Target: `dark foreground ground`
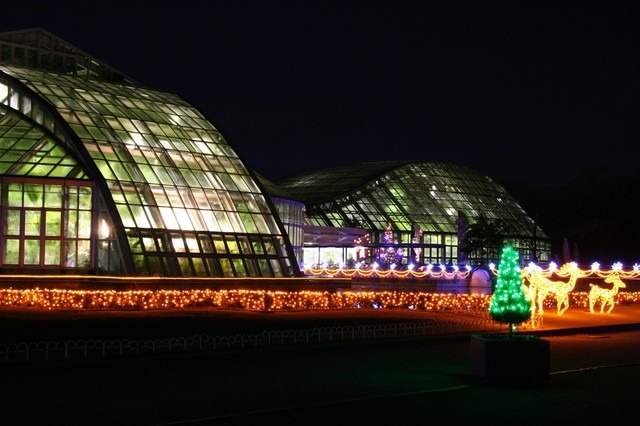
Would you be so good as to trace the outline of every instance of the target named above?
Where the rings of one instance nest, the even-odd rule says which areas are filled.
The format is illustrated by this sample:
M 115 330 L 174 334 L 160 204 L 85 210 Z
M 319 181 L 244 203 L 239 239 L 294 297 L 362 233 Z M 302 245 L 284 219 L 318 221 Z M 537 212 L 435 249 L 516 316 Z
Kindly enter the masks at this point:
M 469 335 L 442 336 L 405 339 L 396 338 L 315 345 L 246 349 L 208 353 L 168 354 L 136 358 L 21 364 L 0 364 L 0 425 L 176 425 L 199 424 L 223 425 L 376 424 L 507 424 L 530 425 L 570 423 L 586 425 L 637 424 L 640 371 L 640 307 L 619 307 L 608 316 L 591 316 L 586 312 L 570 310 L 561 318 L 549 313 L 539 331 L 551 344 L 551 377 L 543 384 L 490 385 L 479 382 L 470 371 Z M 247 332 L 280 327 L 304 327 L 325 324 L 427 320 L 426 314 L 417 317 L 405 313 L 376 311 L 318 315 L 221 312 L 177 313 L 87 314 L 0 310 L 0 325 L 4 342 L 18 338 L 60 338 L 150 336 L 174 336 L 205 329 L 212 334 L 226 330 Z

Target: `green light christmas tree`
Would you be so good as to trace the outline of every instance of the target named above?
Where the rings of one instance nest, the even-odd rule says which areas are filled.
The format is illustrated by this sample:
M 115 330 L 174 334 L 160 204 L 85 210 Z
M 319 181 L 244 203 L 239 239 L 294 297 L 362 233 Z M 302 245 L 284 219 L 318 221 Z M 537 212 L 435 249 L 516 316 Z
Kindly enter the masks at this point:
M 496 288 L 492 297 L 489 310 L 491 317 L 496 321 L 509 325 L 509 337 L 511 338 L 512 333 L 516 325 L 528 320 L 531 316 L 531 305 L 523 286 L 523 281 L 519 264 L 519 256 L 517 252 L 513 247 L 506 245 L 502 251 L 497 278 Z

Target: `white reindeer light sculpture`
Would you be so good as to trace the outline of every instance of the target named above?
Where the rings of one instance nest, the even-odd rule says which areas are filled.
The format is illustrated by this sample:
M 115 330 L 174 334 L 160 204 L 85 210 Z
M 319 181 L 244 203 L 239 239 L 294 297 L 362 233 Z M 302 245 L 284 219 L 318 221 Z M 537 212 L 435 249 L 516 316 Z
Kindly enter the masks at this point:
M 617 294 L 619 288 L 624 288 L 626 287 L 625 283 L 621 281 L 618 275 L 612 274 L 605 279 L 605 282 L 613 285 L 612 289 L 604 289 L 594 284 L 590 283 L 591 289 L 589 295 L 589 302 L 590 312 L 594 314 L 594 306 L 599 300 L 600 304 L 600 313 L 603 314 L 605 308 L 609 303 L 609 308 L 607 314 L 611 312 L 614 306 L 614 298 Z

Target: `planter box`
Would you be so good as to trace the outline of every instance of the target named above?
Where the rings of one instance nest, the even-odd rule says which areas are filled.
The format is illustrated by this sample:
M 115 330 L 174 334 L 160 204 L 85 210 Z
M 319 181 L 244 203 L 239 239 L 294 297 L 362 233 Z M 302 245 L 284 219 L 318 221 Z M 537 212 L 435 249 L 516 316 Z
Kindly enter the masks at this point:
M 524 382 L 541 383 L 549 377 L 550 346 L 548 341 L 532 335 L 513 334 L 510 340 L 508 334 L 500 335 L 471 335 L 471 361 L 473 374 L 487 382 Z

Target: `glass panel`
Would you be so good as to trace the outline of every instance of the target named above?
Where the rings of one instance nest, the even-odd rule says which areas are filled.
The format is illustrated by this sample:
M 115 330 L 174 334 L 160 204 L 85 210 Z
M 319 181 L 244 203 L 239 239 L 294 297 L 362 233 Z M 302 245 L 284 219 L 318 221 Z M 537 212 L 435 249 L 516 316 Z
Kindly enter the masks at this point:
M 198 242 L 194 234 L 185 234 L 185 239 L 189 253 L 198 253 L 200 252 L 200 248 L 198 244 Z
M 245 263 L 247 271 L 249 276 L 260 276 L 260 272 L 259 271 L 256 263 L 256 259 L 248 258 L 249 259 L 245 259 Z
M 92 195 L 93 189 L 89 187 L 79 187 L 79 208 L 82 209 L 88 210 L 92 209 Z
M 258 229 L 254 223 L 252 215 L 248 213 L 239 213 L 239 214 L 244 225 L 246 232 L 253 233 L 258 233 Z
M 62 208 L 62 193 L 63 185 L 45 185 L 45 193 L 44 208 Z
M 251 247 L 249 243 L 248 237 L 243 235 L 241 235 L 237 237 L 237 238 L 243 254 L 253 254 Z
M 76 240 L 72 240 L 65 243 L 65 263 L 67 267 L 73 267 L 77 266 L 77 253 Z
M 43 185 L 24 184 L 24 207 L 43 207 Z
M 231 266 L 230 260 L 226 258 L 222 258 L 221 260 L 220 258 L 220 265 L 222 269 L 222 275 L 226 277 L 231 277 L 235 275 Z
M 145 262 L 145 256 L 141 255 L 133 255 L 133 260 L 135 268 L 137 273 L 143 275 L 148 275 Z
M 251 243 L 253 250 L 254 253 L 259 255 L 260 254 L 264 254 L 265 252 L 261 242 L 260 239 L 256 238 L 257 237 L 252 237 L 251 239 Z
M 204 277 L 207 276 L 207 271 L 204 264 L 203 259 L 195 257 L 192 260 L 195 273 L 196 276 Z
M 143 237 L 142 240 L 145 252 L 154 252 L 158 251 L 155 238 L 151 237 Z
M 6 235 L 20 235 L 21 220 L 20 215 L 21 217 L 21 210 L 7 210 L 6 215 L 4 233 Z
M 222 232 L 233 232 L 233 229 L 228 219 L 228 217 L 226 213 L 221 211 L 216 211 L 215 214 L 216 219 L 219 225 Z
M 165 267 L 165 273 L 169 276 L 180 276 L 181 272 L 180 267 L 176 258 L 174 257 L 168 257 L 160 259 L 162 260 Z
M 4 264 L 10 264 L 15 265 L 19 264 L 19 239 L 8 239 L 10 238 L 4 240 L 3 261 Z
M 258 259 L 258 262 L 262 276 L 269 277 L 273 275 L 269 266 L 269 263 L 267 259 Z
M 162 275 L 162 266 L 161 259 L 157 257 L 153 256 L 148 256 L 146 257 L 148 266 L 149 273 L 150 275 L 155 276 Z
M 203 223 L 204 228 L 202 229 L 212 232 L 222 232 L 215 217 L 213 212 L 208 210 L 200 210 L 199 213 L 202 217 Z
M 219 265 L 218 260 L 213 258 L 205 258 L 205 261 L 208 267 L 210 276 L 221 276 L 222 274 L 221 269 Z
M 78 240 L 77 246 L 78 248 L 78 256 L 77 260 L 78 262 L 77 267 L 89 267 L 91 263 L 91 244 L 90 240 Z
M 203 253 L 214 253 L 212 245 L 210 240 L 208 236 L 206 235 L 200 235 L 199 238 L 201 248 Z
M 169 252 L 173 251 L 173 250 L 169 242 L 169 235 L 162 233 L 162 234 L 156 236 L 156 241 L 159 248 L 159 251 L 164 252 Z
M 193 272 L 188 258 L 183 257 L 179 257 L 178 259 L 179 267 L 180 265 L 181 276 L 193 276 Z
M 73 210 L 71 210 L 67 212 L 67 227 L 66 236 L 69 237 L 77 237 L 77 226 L 78 212 Z
M 41 233 L 41 214 L 42 216 L 41 210 L 25 210 L 25 235 L 30 236 L 39 236 Z
M 257 214 L 252 216 L 258 228 L 258 232 L 263 234 L 267 234 L 271 233 L 271 231 L 276 229 L 277 227 L 273 218 L 274 217 L 269 217 L 262 215 Z M 267 223 L 267 220 L 274 225 L 270 227 Z M 278 233 L 280 232 L 275 232 Z
M 234 212 L 229 212 L 228 215 L 230 220 L 233 227 L 233 232 L 241 233 L 245 233 L 247 231 L 246 230 L 242 221 L 238 213 Z
M 40 248 L 41 244 L 40 240 L 24 240 L 24 265 L 40 265 Z
M 142 253 L 142 246 L 140 238 L 136 235 L 128 235 L 127 237 L 131 251 L 134 253 Z
M 126 205 L 118 204 L 116 206 L 119 214 L 123 223 L 124 227 L 130 228 L 134 228 L 136 226 L 130 213 Z
M 140 205 L 130 205 L 130 209 L 132 213 L 135 218 L 136 222 L 138 228 L 151 228 L 151 226 L 146 215 L 145 209 Z
M 177 219 L 177 223 L 179 224 L 179 229 L 186 230 L 195 230 L 187 209 L 181 208 L 174 208 L 173 210 Z
M 88 238 L 91 236 L 92 226 L 92 213 L 89 211 L 78 211 L 78 237 L 84 238 Z
M 22 189 L 22 184 L 9 184 L 8 189 L 8 207 L 22 207 L 22 196 L 23 198 Z
M 277 254 L 272 240 L 268 237 L 264 237 L 263 240 L 265 249 L 267 254 L 271 255 L 275 255 Z
M 240 254 L 240 251 L 237 243 L 234 237 L 232 236 L 225 236 L 226 243 L 230 254 Z
M 283 272 L 280 263 L 277 259 L 271 259 L 270 262 L 271 266 L 275 276 L 282 276 L 283 274 Z
M 167 229 L 180 229 L 180 227 L 176 218 L 171 208 L 160 207 L 159 209 L 161 213 L 164 224 Z
M 61 236 L 62 226 L 62 211 L 52 211 L 50 210 L 45 212 L 46 217 L 45 230 L 45 236 Z M 58 256 L 58 264 L 59 262 L 59 254 Z
M 226 247 L 223 240 L 222 241 L 222 236 L 218 235 L 213 235 L 212 237 L 214 244 L 216 253 L 221 254 L 227 253 Z
M 233 263 L 237 277 L 245 277 L 247 276 L 247 272 L 245 269 L 244 263 L 243 263 L 242 259 L 233 259 Z
M 47 240 L 45 242 L 44 265 L 60 265 L 60 252 L 61 244 L 59 240 Z
M 184 241 L 182 235 L 173 233 L 175 234 L 171 234 L 172 240 L 173 248 L 175 252 L 184 253 L 186 252 L 186 249 Z

